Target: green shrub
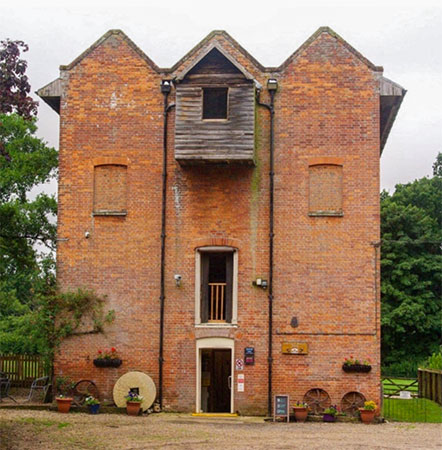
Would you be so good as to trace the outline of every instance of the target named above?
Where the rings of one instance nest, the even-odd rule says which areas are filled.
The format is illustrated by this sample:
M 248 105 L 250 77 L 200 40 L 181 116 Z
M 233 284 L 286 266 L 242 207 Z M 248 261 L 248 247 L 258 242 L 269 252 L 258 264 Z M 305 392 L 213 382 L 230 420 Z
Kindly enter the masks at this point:
M 427 360 L 420 364 L 421 369 L 422 368 L 436 370 L 442 370 L 442 349 L 439 350 L 441 351 L 433 353 Z

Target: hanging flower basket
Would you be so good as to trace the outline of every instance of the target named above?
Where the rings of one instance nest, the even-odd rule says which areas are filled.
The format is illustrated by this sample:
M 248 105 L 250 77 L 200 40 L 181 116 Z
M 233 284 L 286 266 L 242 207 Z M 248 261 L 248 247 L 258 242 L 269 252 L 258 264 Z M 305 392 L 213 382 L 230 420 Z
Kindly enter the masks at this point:
M 367 373 L 371 371 L 372 367 L 371 365 L 359 364 L 343 364 L 342 369 L 346 372 L 356 372 Z
M 116 368 L 120 366 L 122 364 L 122 360 L 118 358 L 114 358 L 116 359 L 94 359 L 93 362 L 96 367 L 112 367 Z

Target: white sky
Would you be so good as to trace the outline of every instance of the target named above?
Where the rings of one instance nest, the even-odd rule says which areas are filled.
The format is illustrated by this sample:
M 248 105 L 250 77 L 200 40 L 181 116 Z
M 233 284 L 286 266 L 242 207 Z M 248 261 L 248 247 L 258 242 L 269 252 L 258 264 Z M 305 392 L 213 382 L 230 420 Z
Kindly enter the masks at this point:
M 224 29 L 265 66 L 278 66 L 321 26 L 329 26 L 372 62 L 384 67 L 384 75 L 403 86 L 408 91 L 390 135 L 381 160 L 381 187 L 393 191 L 396 183 L 404 183 L 431 174 L 431 167 L 441 146 L 442 128 L 442 2 L 438 0 L 365 1 L 349 0 L 320 1 L 242 0 L 195 1 L 77 0 L 23 0 L 14 4 L 9 0 L 0 0 L 0 39 L 8 38 L 24 40 L 31 49 L 23 55 L 28 62 L 28 72 L 33 92 L 59 76 L 59 65 L 68 64 L 108 30 L 114 28 L 122 29 L 159 67 L 170 67 L 213 29 Z M 39 115 L 39 135 L 58 149 L 58 115 L 40 99 Z M 53 193 L 56 187 L 52 185 L 47 189 Z

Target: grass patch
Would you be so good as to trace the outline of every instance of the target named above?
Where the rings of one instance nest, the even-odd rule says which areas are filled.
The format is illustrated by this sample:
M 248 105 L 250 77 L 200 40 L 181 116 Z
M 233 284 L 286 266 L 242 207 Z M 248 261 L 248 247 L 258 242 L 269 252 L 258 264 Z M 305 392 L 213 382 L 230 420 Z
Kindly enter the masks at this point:
M 383 416 L 387 419 L 395 421 L 408 422 L 442 423 L 442 407 L 436 403 L 430 400 L 421 398 L 408 399 L 410 400 L 402 399 L 384 399 Z
M 55 425 L 60 429 L 64 428 L 70 425 L 69 423 L 65 422 L 61 422 L 50 420 L 38 419 L 30 417 L 26 417 L 28 418 L 22 418 L 21 417 L 20 422 L 32 425 L 34 426 L 40 431 L 46 427 L 50 427 Z

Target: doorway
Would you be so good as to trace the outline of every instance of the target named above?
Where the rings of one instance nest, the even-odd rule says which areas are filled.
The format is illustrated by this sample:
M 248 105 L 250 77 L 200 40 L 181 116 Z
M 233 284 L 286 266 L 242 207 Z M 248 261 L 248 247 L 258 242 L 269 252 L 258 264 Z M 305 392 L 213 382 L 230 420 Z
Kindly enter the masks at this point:
M 231 413 L 231 396 L 232 392 L 231 388 L 232 360 L 232 353 L 231 349 L 216 349 L 211 348 L 207 349 L 201 349 L 201 376 L 200 378 L 201 382 L 200 411 L 210 413 Z

